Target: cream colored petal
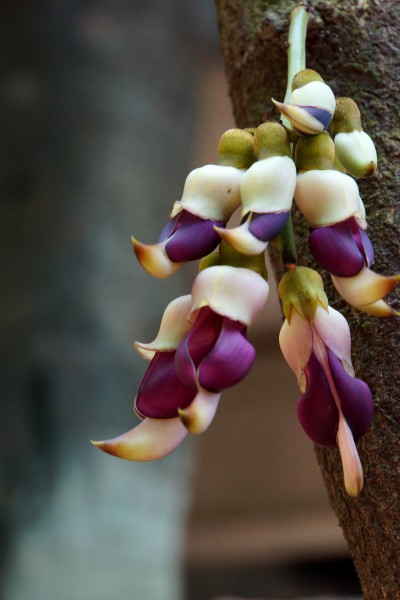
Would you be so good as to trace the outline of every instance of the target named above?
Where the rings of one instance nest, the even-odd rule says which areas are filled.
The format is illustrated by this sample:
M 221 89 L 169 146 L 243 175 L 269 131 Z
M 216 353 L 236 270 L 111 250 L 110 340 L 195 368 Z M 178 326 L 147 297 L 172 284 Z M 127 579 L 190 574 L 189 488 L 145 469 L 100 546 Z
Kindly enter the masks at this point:
M 250 325 L 256 315 L 262 308 L 267 298 L 269 287 L 267 282 L 260 276 L 250 269 L 231 267 L 225 266 L 214 266 L 201 271 L 196 278 L 192 290 L 192 305 L 189 320 L 193 323 L 199 309 L 208 306 L 216 313 L 241 322 L 246 325 Z
M 142 356 L 148 360 L 152 359 L 156 351 L 162 352 L 175 350 L 189 331 L 191 327 L 187 320 L 187 318 L 191 304 L 191 295 L 185 295 L 173 300 L 166 308 L 162 318 L 159 331 L 155 339 L 151 342 L 146 344 L 136 341 L 134 345 L 136 349 Z
M 328 311 L 318 306 L 314 319 L 313 324 L 318 334 L 326 346 L 341 360 L 346 362 L 349 368 L 347 370 L 350 375 L 354 376 L 354 372 L 351 360 L 351 343 L 350 330 L 347 321 L 343 315 L 331 307 L 328 307 Z
M 257 213 L 271 213 L 287 211 L 291 209 L 296 182 L 296 168 L 293 160 L 287 156 L 275 156 L 255 162 L 244 174 L 240 185 L 242 202 L 242 216 L 251 211 Z
M 349 132 L 341 132 L 336 135 L 334 140 L 336 153 L 344 167 L 355 177 L 365 177 L 373 175 L 376 171 L 377 167 L 377 155 L 374 143 L 370 137 L 363 131 L 355 131 Z
M 192 403 L 186 409 L 177 409 L 182 422 L 189 432 L 193 434 L 201 434 L 208 428 L 214 417 L 218 406 L 221 395 L 221 393 L 212 393 L 202 388 L 200 388 Z
M 298 174 L 297 183 L 294 197 L 297 204 L 310 226 L 328 226 L 345 220 L 360 213 L 360 200 L 358 186 L 354 179 L 347 175 L 334 170 L 312 170 Z
M 302 107 L 295 104 L 278 102 L 272 98 L 271 100 L 282 115 L 287 118 L 287 119 L 298 132 L 305 135 L 315 135 L 321 133 L 325 128 L 323 124 Z
M 341 413 L 339 415 L 339 424 L 337 436 L 337 441 L 339 448 L 342 462 L 344 478 L 344 483 L 347 493 L 353 497 L 357 497 L 363 488 L 363 472 L 362 467 L 356 446 L 353 437 L 352 433 L 346 421 Z
M 325 83 L 318 81 L 313 81 L 305 85 L 296 89 L 292 92 L 291 101 L 292 103 L 305 106 L 312 106 L 324 108 L 333 114 L 335 112 L 336 104 L 335 97 L 330 87 Z
M 206 166 L 193 170 L 188 176 L 186 180 L 181 201 L 177 203 L 175 203 L 172 214 L 177 214 L 178 207 L 179 205 L 190 213 L 206 219 L 226 222 L 237 208 L 240 206 L 240 184 L 244 171 L 234 167 L 218 165 L 206 165 Z
M 376 273 L 366 267 L 364 267 L 358 274 L 352 277 L 342 277 L 332 276 L 332 280 L 335 287 L 338 292 L 347 303 L 362 310 L 363 305 L 370 305 L 384 297 L 397 285 L 400 280 L 400 275 L 388 277 L 383 276 Z
M 281 350 L 285 359 L 295 374 L 297 378 L 301 391 L 305 392 L 305 384 L 304 369 L 309 361 L 312 350 L 313 339 L 311 326 L 308 321 L 300 316 L 294 309 L 291 316 L 290 325 L 286 319 L 280 331 L 279 342 Z
M 107 453 L 123 459 L 135 461 L 148 461 L 158 459 L 170 453 L 178 447 L 183 441 L 188 433 L 188 431 L 184 426 L 179 418 L 165 419 L 161 419 L 145 418 L 140 424 L 131 430 L 115 438 L 104 441 L 93 441 L 92 444 Z
M 387 304 L 384 300 L 380 300 L 368 305 L 363 305 L 362 307 L 358 307 L 360 311 L 365 312 L 363 313 L 369 314 L 383 318 L 394 317 L 399 317 L 400 313 Z
M 145 270 L 152 275 L 159 278 L 166 278 L 172 275 L 181 269 L 185 264 L 184 262 L 180 263 L 174 262 L 169 259 L 165 252 L 165 242 L 148 245 L 140 242 L 132 237 L 132 243 L 137 259 Z
M 223 240 L 236 250 L 241 253 L 248 256 L 255 256 L 260 254 L 267 248 L 268 243 L 257 239 L 249 230 L 249 219 L 246 222 L 239 226 L 231 229 L 225 228 L 214 227 L 221 239 Z M 250 214 L 249 218 L 251 218 Z

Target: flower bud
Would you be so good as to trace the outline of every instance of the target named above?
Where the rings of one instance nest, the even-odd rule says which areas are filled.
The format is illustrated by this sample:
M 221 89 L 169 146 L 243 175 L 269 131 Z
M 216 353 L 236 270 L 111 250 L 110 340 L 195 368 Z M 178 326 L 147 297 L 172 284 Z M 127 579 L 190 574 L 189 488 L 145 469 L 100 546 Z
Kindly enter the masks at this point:
M 372 140 L 362 129 L 360 112 L 356 103 L 350 98 L 337 98 L 336 110 L 331 125 L 331 129 L 334 139 L 336 153 L 340 161 L 350 174 L 356 177 L 367 177 L 372 175 L 376 172 L 377 166 L 377 155 L 375 146 Z
M 288 120 L 296 131 L 301 135 L 315 135 L 325 130 L 329 125 L 335 110 L 336 103 L 334 95 L 330 87 L 324 83 L 319 74 L 314 71 L 307 69 L 296 74 L 293 80 L 292 88 L 293 90 L 291 97 L 290 102 L 282 103 L 272 100 L 276 107 Z

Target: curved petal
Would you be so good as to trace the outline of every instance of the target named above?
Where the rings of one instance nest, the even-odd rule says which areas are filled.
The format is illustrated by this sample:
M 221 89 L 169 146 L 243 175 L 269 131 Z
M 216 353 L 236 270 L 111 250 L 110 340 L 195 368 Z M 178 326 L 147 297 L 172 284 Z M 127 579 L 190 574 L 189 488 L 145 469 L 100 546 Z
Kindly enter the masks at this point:
M 219 393 L 212 393 L 200 388 L 193 402 L 185 409 L 178 410 L 180 419 L 189 432 L 193 434 L 199 434 L 204 432 L 208 428 L 214 417 L 218 406 L 221 394 Z
M 164 312 L 161 322 L 159 331 L 155 339 L 151 342 L 146 344 L 136 341 L 134 345 L 139 354 L 148 360 L 152 359 L 156 351 L 163 352 L 171 351 L 176 349 L 181 341 L 192 327 L 187 320 L 187 316 L 191 305 L 191 294 L 176 298 L 168 304 Z
M 327 348 L 331 350 L 341 361 L 345 361 L 347 366 L 346 369 L 352 376 L 354 373 L 351 360 L 351 339 L 349 326 L 347 321 L 341 313 L 329 306 L 328 310 L 318 307 L 315 314 L 313 325 L 317 333 Z
M 273 156 L 268 158 L 257 161 L 249 168 L 243 176 L 240 187 L 241 192 L 242 212 L 242 216 L 249 212 L 262 213 L 272 213 L 286 211 L 291 209 L 296 182 L 296 167 L 294 161 L 289 156 Z
M 199 259 L 209 254 L 215 249 L 219 242 L 219 237 L 214 228 L 215 225 L 223 227 L 223 223 L 202 218 L 183 210 L 178 214 L 176 226 L 165 241 L 165 252 L 172 262 L 185 262 Z
M 363 487 L 363 472 L 357 449 L 350 429 L 343 415 L 340 415 L 339 422 L 337 440 L 341 456 L 344 476 L 344 482 L 347 493 L 353 497 L 357 497 Z
M 213 348 L 220 334 L 222 323 L 222 318 L 207 307 L 203 307 L 199 312 L 195 323 L 192 330 L 180 344 L 177 350 L 175 358 L 175 365 L 176 371 L 181 381 L 186 385 L 194 389 L 198 388 L 197 370 L 200 363 Z
M 328 169 L 326 170 L 311 170 L 300 173 L 297 177 L 297 183 L 294 198 L 299 208 L 311 227 L 329 226 L 348 219 L 360 213 L 360 200 L 358 187 L 354 179 L 347 175 L 338 171 Z
M 138 260 L 144 269 L 153 276 L 160 278 L 165 278 L 171 276 L 183 267 L 185 263 L 172 262 L 165 253 L 165 242 L 147 245 L 140 242 L 133 237 L 132 238 L 132 242 L 134 251 Z
M 216 227 L 215 229 L 220 238 L 236 250 L 241 253 L 247 256 L 255 256 L 261 254 L 266 248 L 268 244 L 268 241 L 261 241 L 254 236 L 249 230 L 249 223 L 247 219 L 244 223 L 237 227 L 229 229 L 224 229 Z
M 279 340 L 280 347 L 285 359 L 295 374 L 301 391 L 304 392 L 306 384 L 304 374 L 304 370 L 309 361 L 312 350 L 312 330 L 308 321 L 300 316 L 295 309 L 293 309 L 290 324 L 286 319 L 280 331 Z
M 281 114 L 289 121 L 297 132 L 302 135 L 316 135 L 324 131 L 325 127 L 324 123 L 327 119 L 325 118 L 323 122 L 308 110 L 310 107 L 301 106 L 290 103 L 282 103 L 277 101 L 272 98 L 272 101 Z M 332 114 L 323 109 L 319 109 L 329 117 L 328 125 L 332 117 Z
M 400 281 L 400 275 L 386 277 L 378 274 L 365 267 L 354 277 L 338 277 L 332 276 L 333 283 L 336 289 L 345 301 L 351 305 L 362 310 L 363 305 L 370 305 L 387 295 Z
M 313 353 L 306 368 L 307 387 L 305 393 L 299 400 L 297 406 L 297 412 L 299 420 L 305 432 L 313 441 L 319 445 L 329 447 L 336 447 L 336 441 L 339 418 L 339 412 L 332 394 L 322 366 L 317 359 Z
M 222 327 L 220 334 L 213 348 L 201 361 L 198 367 L 198 380 L 201 387 L 212 392 L 220 392 L 226 388 L 234 386 L 246 376 L 250 370 L 255 360 L 255 349 L 247 340 L 245 336 L 245 328 L 239 323 L 225 318 Z
M 171 419 L 156 419 L 146 418 L 137 426 L 131 430 L 115 438 L 104 441 L 92 441 L 93 445 L 107 453 L 123 459 L 135 461 L 146 461 L 158 459 L 163 457 L 175 450 L 183 441 L 189 432 L 182 423 L 179 417 Z
M 207 305 L 217 314 L 239 321 L 247 326 L 251 324 L 256 315 L 262 308 L 267 298 L 269 287 L 267 282 L 260 276 L 249 269 L 231 267 L 225 266 L 213 266 L 202 271 L 196 277 L 192 290 L 192 305 L 189 320 L 194 323 L 199 310 Z
M 240 182 L 243 175 L 244 171 L 231 166 L 215 165 L 207 165 L 193 170 L 188 176 L 185 183 L 182 198 L 180 202 L 175 203 L 172 215 L 173 216 L 177 213 L 179 205 L 191 213 L 205 219 L 227 222 L 232 214 L 240 205 Z
M 278 235 L 286 224 L 290 215 L 290 211 L 285 212 L 269 213 L 264 214 L 252 213 L 249 225 L 249 232 L 259 240 L 268 242 Z
M 312 253 L 319 264 L 331 274 L 344 277 L 353 276 L 360 272 L 365 265 L 365 260 L 353 236 L 349 220 L 347 220 L 330 226 L 320 227 L 311 230 L 309 237 L 309 246 Z
M 329 368 L 331 372 L 335 387 L 340 399 L 341 405 L 341 409 L 356 442 L 368 430 L 372 422 L 373 416 L 373 405 L 371 392 L 367 384 L 363 381 L 350 376 L 344 369 L 339 359 L 328 349 Z
M 192 402 L 196 394 L 196 390 L 184 384 L 179 378 L 175 369 L 175 351 L 169 352 L 156 353 L 149 366 L 145 374 L 139 387 L 137 395 L 135 399 L 135 412 L 141 417 L 148 417 L 160 419 L 167 419 L 176 417 L 178 413 L 178 408 L 184 408 Z

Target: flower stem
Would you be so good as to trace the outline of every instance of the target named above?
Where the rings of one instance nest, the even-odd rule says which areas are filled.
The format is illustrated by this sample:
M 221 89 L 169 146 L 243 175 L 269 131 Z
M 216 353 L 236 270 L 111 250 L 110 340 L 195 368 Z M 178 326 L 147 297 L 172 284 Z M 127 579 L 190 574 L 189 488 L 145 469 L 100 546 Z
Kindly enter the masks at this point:
M 295 242 L 293 233 L 292 220 L 290 215 L 286 224 L 279 234 L 278 239 L 279 247 L 282 261 L 285 267 L 289 268 L 294 265 L 297 265 L 297 255 Z
M 305 69 L 306 61 L 306 53 L 305 49 L 308 18 L 308 14 L 304 7 L 299 5 L 291 13 L 291 19 L 288 38 L 288 68 L 287 87 L 284 102 L 290 102 L 292 91 L 291 86 L 294 75 L 299 71 Z M 278 237 L 282 261 L 286 267 L 297 264 L 297 255 L 293 232 L 291 216 Z M 283 117 L 282 121 L 286 128 L 292 129 L 290 123 Z
M 284 102 L 290 102 L 292 92 L 291 88 L 293 77 L 297 72 L 306 68 L 306 53 L 305 49 L 306 39 L 306 35 L 308 20 L 308 14 L 305 8 L 299 5 L 291 12 L 291 19 L 288 38 L 288 68 L 287 87 Z

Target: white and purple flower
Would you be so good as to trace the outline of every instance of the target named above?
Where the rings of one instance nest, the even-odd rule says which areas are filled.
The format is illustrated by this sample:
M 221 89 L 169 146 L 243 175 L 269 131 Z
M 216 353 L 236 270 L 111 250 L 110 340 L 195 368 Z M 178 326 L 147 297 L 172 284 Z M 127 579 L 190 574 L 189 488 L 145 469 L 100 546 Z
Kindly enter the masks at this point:
M 135 411 L 144 420 L 136 428 L 116 438 L 101 442 L 95 442 L 96 446 L 108 453 L 130 460 L 152 460 L 166 455 L 179 446 L 189 431 L 196 434 L 205 431 L 213 419 L 223 390 L 236 384 L 247 375 L 255 359 L 255 350 L 247 339 L 247 328 L 264 304 L 268 294 L 268 283 L 252 270 L 227 266 L 214 266 L 201 271 L 194 282 L 192 295 L 178 298 L 166 308 L 156 340 L 148 344 L 135 343 L 137 350 L 147 359 L 151 361 L 140 385 L 135 402 Z

